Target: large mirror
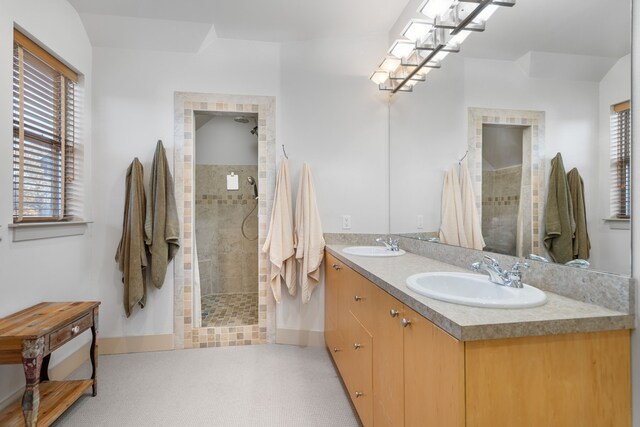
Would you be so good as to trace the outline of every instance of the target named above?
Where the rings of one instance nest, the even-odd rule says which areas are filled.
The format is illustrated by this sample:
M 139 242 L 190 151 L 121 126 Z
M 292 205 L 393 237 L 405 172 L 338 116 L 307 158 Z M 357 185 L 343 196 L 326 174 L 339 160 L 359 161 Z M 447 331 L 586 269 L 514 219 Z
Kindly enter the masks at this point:
M 499 8 L 486 24 L 486 31 L 469 35 L 458 53 L 449 54 L 438 69 L 433 70 L 408 93 L 399 91 L 390 100 L 390 230 L 392 234 L 456 245 L 578 267 L 629 275 L 631 270 L 631 243 L 629 211 L 631 58 L 631 0 L 516 0 L 515 6 Z M 471 226 L 475 237 L 467 237 Z

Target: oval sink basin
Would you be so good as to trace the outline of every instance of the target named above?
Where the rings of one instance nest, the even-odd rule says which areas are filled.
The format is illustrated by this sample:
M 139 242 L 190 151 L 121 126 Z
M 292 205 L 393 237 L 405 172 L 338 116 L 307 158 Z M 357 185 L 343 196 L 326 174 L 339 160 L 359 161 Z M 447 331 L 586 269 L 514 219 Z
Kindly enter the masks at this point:
M 389 250 L 384 247 L 380 246 L 353 246 L 342 249 L 342 251 L 347 254 L 360 256 L 377 257 L 392 257 L 399 256 L 405 254 L 405 251 L 401 249 L 398 251 L 393 251 Z
M 470 273 L 456 273 L 438 272 L 436 273 L 421 273 L 413 275 L 406 279 L 407 286 L 412 290 L 422 295 L 443 301 L 464 305 L 489 308 L 526 308 L 539 306 L 545 304 L 547 297 L 543 291 L 525 284 L 522 288 L 511 288 L 495 284 L 489 281 L 488 276 Z

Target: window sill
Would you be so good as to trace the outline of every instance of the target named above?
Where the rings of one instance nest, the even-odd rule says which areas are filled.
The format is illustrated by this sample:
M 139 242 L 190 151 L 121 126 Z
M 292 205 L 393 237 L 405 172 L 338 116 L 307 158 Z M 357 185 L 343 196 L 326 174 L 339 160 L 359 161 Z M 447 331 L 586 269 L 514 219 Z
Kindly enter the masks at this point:
M 67 222 L 51 222 L 35 223 L 13 224 L 8 225 L 9 229 L 13 230 L 13 242 L 25 241 L 52 238 L 82 235 L 86 232 L 87 226 L 93 221 L 71 221 Z
M 602 220 L 608 225 L 610 229 L 623 230 L 630 230 L 630 227 L 631 223 L 630 219 L 612 218 L 606 218 Z

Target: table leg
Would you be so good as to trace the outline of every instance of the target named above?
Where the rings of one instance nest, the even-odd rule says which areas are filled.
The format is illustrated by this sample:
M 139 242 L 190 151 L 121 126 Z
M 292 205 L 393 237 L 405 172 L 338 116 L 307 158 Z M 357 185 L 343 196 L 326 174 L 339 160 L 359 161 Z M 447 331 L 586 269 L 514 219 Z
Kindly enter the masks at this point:
M 90 350 L 90 358 L 92 365 L 92 374 L 91 379 L 93 380 L 92 393 L 93 397 L 97 395 L 97 374 L 98 356 L 97 352 L 98 346 L 98 336 L 97 338 L 98 331 L 99 311 L 97 306 L 93 313 L 93 324 L 91 328 L 92 334 L 92 342 Z
M 44 336 L 33 340 L 27 340 L 23 341 L 22 358 L 26 381 L 26 386 L 22 401 L 22 409 L 25 421 L 26 427 L 35 427 L 37 423 L 38 413 L 40 400 L 39 385 L 44 349 Z

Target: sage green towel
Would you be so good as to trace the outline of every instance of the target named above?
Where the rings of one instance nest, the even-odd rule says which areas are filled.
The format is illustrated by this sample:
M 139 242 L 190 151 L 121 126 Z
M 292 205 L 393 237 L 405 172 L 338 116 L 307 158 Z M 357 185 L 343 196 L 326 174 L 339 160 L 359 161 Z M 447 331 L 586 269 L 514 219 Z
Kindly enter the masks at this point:
M 175 256 L 179 248 L 179 222 L 175 197 L 173 179 L 170 172 L 165 150 L 161 141 L 158 141 L 152 165 L 149 197 L 147 201 L 147 209 L 144 227 L 146 243 L 149 248 L 150 258 L 151 281 L 156 288 L 161 288 L 164 281 L 168 264 Z
M 590 241 L 588 233 L 584 193 L 584 183 L 577 169 L 573 168 L 567 175 L 568 184 L 573 208 L 573 214 L 576 226 L 575 231 L 575 235 L 573 241 L 573 258 L 588 260 L 590 255 Z
M 573 259 L 573 239 L 575 231 L 575 221 L 573 215 L 573 208 L 567 179 L 561 155 L 559 152 L 551 162 L 551 173 L 549 179 L 547 202 L 545 208 L 545 229 L 544 244 L 551 257 L 555 262 L 563 264 Z
M 133 308 L 137 303 L 143 308 L 146 302 L 146 288 L 145 283 L 147 259 L 144 237 L 145 205 L 145 196 L 143 180 L 143 166 L 136 157 L 127 170 L 126 179 L 126 193 L 122 233 L 121 239 L 117 249 L 115 258 L 119 265 L 119 269 L 123 274 L 122 279 L 124 286 L 124 293 L 123 300 L 126 317 L 130 316 Z

